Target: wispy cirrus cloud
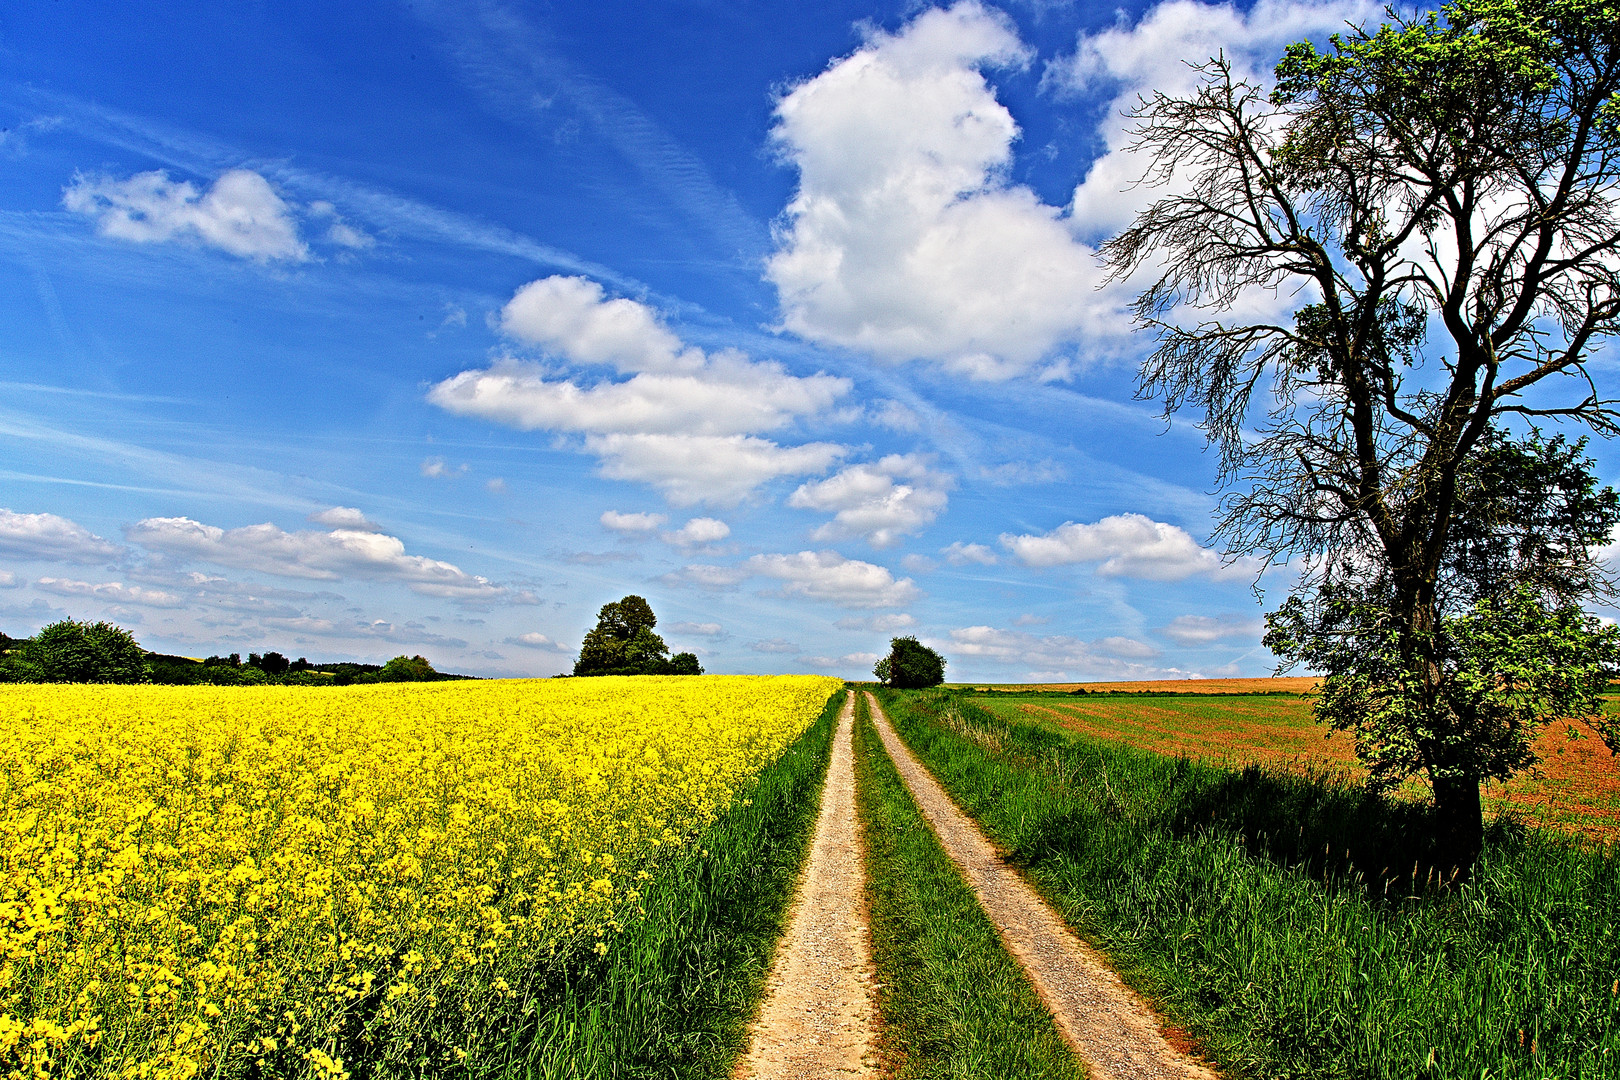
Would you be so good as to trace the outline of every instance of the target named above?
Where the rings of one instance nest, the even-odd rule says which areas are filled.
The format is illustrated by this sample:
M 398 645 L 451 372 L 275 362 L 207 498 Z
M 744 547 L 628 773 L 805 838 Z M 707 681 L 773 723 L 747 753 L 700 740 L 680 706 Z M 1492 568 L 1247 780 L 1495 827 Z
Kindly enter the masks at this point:
M 1121 680 L 1185 678 L 1196 674 L 1178 668 L 1149 665 L 1141 662 L 1159 655 L 1153 647 L 1124 637 L 1110 637 L 1091 642 L 1065 635 L 1039 636 L 1022 631 L 979 625 L 950 630 L 950 642 L 941 646 L 950 655 L 1013 669 L 1026 669 L 1029 676 L 1039 675 L 1044 682 L 1067 678 Z
M 44 577 L 34 584 L 38 590 L 62 596 L 92 599 L 112 604 L 171 609 L 184 607 L 185 599 L 171 592 L 118 582 L 93 583 L 80 580 Z

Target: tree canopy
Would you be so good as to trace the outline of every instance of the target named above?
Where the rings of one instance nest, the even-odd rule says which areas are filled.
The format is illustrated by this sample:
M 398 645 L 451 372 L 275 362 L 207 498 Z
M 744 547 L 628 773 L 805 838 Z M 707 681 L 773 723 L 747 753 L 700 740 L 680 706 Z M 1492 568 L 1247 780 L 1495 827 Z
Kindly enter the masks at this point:
M 924 688 L 940 685 L 944 680 L 946 661 L 938 652 L 922 644 L 913 636 L 891 638 L 891 651 L 874 666 L 874 675 L 885 685 L 898 688 Z
M 1594 552 L 1617 520 L 1615 493 L 1595 484 L 1582 444 L 1546 438 L 1535 425 L 1575 423 L 1605 437 L 1620 432 L 1620 413 L 1588 368 L 1594 353 L 1620 330 L 1620 21 L 1610 0 L 1456 0 L 1433 12 L 1335 36 L 1324 53 L 1307 42 L 1288 47 L 1269 96 L 1214 57 L 1191 95 L 1152 94 L 1135 110 L 1137 148 L 1149 156 L 1148 184 L 1176 184 L 1103 249 L 1117 276 L 1150 271 L 1134 311 L 1159 344 L 1140 372 L 1140 392 L 1195 411 L 1219 456 L 1219 479 L 1226 492 L 1214 538 L 1229 552 L 1304 569 L 1300 586 L 1269 622 L 1268 645 L 1326 675 L 1317 715 L 1355 733 L 1378 784 L 1421 773 L 1435 792 L 1438 850 L 1460 876 L 1478 855 L 1483 832 L 1478 783 L 1528 767 L 1534 730 L 1562 714 L 1583 717 L 1617 745 L 1594 696 L 1616 664 L 1615 637 L 1580 608 L 1611 585 Z M 1289 317 L 1252 317 L 1266 293 L 1306 299 Z
M 16 643 L 0 661 L 0 681 L 27 682 L 136 683 L 147 681 L 146 654 L 128 631 L 105 621 L 90 623 L 67 619 L 45 626 L 31 638 Z
M 599 611 L 597 625 L 586 634 L 573 670 L 574 676 L 629 675 L 702 675 L 702 669 L 695 654 L 686 652 L 670 656 L 667 644 L 654 630 L 658 620 L 645 598 L 633 594 L 603 606 Z

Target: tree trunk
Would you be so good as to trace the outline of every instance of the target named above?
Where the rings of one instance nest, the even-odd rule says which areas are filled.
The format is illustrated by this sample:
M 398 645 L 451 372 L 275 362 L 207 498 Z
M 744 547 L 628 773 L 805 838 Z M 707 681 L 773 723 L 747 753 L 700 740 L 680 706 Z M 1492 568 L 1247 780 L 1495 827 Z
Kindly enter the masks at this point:
M 1478 780 L 1473 778 L 1434 778 L 1432 782 L 1436 808 L 1434 865 L 1444 883 L 1458 886 L 1467 881 L 1483 847 L 1483 814 Z

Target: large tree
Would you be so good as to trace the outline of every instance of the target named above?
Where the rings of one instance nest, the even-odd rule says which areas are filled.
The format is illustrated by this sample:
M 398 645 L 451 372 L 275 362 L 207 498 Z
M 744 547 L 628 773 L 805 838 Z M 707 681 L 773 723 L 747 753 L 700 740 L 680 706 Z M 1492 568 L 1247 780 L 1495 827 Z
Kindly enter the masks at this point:
M 647 601 L 638 595 L 629 595 L 618 601 L 606 604 L 599 610 L 598 623 L 585 637 L 572 674 L 579 676 L 663 674 L 703 674 L 695 654 L 687 652 L 670 656 L 667 644 L 654 630 L 658 620 Z
M 1423 774 L 1435 794 L 1439 857 L 1459 875 L 1478 857 L 1482 835 L 1479 783 L 1529 766 L 1535 727 L 1561 714 L 1585 717 L 1606 733 L 1595 697 L 1614 667 L 1616 641 L 1579 607 L 1610 585 L 1592 553 L 1617 519 L 1613 493 L 1595 486 L 1581 446 L 1543 438 L 1536 425 L 1579 424 L 1605 437 L 1620 432 L 1620 414 L 1588 363 L 1620 326 L 1620 10 L 1612 0 L 1456 0 L 1436 12 L 1336 35 L 1325 52 L 1305 42 L 1288 47 L 1269 96 L 1214 57 L 1191 95 L 1151 94 L 1135 109 L 1137 147 L 1152 162 L 1144 181 L 1170 188 L 1103 250 L 1116 275 L 1148 274 L 1134 311 L 1160 342 L 1139 376 L 1142 394 L 1195 410 L 1218 454 L 1224 499 L 1215 537 L 1228 551 L 1304 569 L 1299 587 L 1270 621 L 1268 644 L 1326 674 L 1317 714 L 1353 731 L 1378 786 Z M 1304 299 L 1288 318 L 1252 318 L 1262 294 Z

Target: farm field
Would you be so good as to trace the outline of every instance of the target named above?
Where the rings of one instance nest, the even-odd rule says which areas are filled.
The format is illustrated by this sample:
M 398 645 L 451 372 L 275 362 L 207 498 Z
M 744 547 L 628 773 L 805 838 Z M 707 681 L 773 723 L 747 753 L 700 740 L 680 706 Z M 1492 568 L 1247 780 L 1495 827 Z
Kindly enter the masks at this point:
M 333 1078 L 449 1068 L 498 1041 L 547 982 L 608 950 L 660 878 L 817 719 L 840 681 L 819 676 L 669 678 L 387 685 L 339 689 L 61 686 L 0 686 L 0 992 L 0 1074 L 9 1078 L 79 1074 L 164 1078 L 294 1074 Z
M 1207 690 L 1182 695 L 1070 694 L 1001 690 L 975 695 L 973 700 L 1000 716 L 1037 720 L 1091 737 L 1235 767 L 1254 762 L 1290 768 L 1302 773 L 1339 772 L 1359 777 L 1351 735 L 1327 729 L 1313 719 L 1310 700 L 1297 695 L 1232 693 Z M 1551 725 L 1540 735 L 1536 748 L 1542 759 L 1541 776 L 1521 776 L 1506 784 L 1488 785 L 1484 795 L 1488 813 L 1511 810 L 1530 823 L 1602 840 L 1611 840 L 1620 834 L 1620 765 L 1596 735 L 1576 726 L 1577 738 L 1570 738 L 1570 725 Z M 1620 706 L 1612 697 L 1606 707 L 1613 710 Z
M 1070 693 L 1081 690 L 1091 693 L 1130 694 L 1175 694 L 1179 695 L 1305 693 L 1315 688 L 1318 678 L 1309 676 L 1268 677 L 1220 679 L 1192 679 L 1075 683 L 994 684 L 960 684 L 954 688 L 1001 692 L 1020 693 L 1047 691 Z
M 1620 850 L 1514 826 L 1492 828 L 1472 882 L 1455 893 L 1431 888 L 1422 859 L 1431 827 L 1424 805 L 1369 799 L 1349 778 L 1264 767 L 1233 769 L 1139 749 L 1119 739 L 1086 736 L 981 694 L 883 691 L 877 695 L 899 735 L 956 802 L 1042 892 L 1068 925 L 1105 951 L 1121 974 L 1226 1075 L 1281 1077 L 1612 1077 L 1620 1050 L 1620 942 Z

